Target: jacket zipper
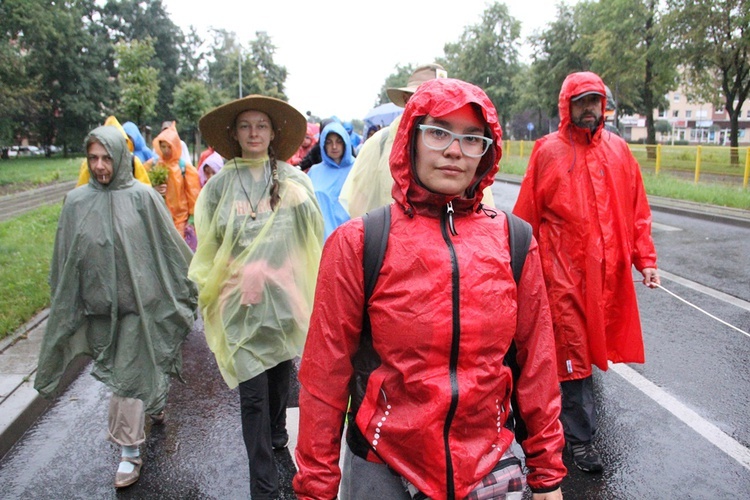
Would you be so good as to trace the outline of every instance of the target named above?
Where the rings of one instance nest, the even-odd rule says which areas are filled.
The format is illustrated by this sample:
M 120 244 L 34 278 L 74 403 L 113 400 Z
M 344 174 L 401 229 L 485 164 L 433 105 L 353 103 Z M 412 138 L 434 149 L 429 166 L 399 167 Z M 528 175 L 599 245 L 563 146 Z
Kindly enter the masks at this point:
M 441 228 L 443 238 L 446 243 L 451 258 L 452 276 L 452 337 L 449 367 L 449 373 L 451 388 L 451 402 L 443 429 L 443 435 L 446 458 L 446 488 L 449 499 L 455 499 L 455 490 L 453 466 L 449 443 L 449 432 L 457 408 L 459 396 L 457 374 L 457 368 L 459 352 L 460 330 L 460 318 L 459 299 L 460 295 L 459 280 L 459 272 L 456 254 L 448 230 L 455 235 L 455 229 L 453 225 L 453 210 L 452 203 L 448 202 L 446 213 L 443 214 Z

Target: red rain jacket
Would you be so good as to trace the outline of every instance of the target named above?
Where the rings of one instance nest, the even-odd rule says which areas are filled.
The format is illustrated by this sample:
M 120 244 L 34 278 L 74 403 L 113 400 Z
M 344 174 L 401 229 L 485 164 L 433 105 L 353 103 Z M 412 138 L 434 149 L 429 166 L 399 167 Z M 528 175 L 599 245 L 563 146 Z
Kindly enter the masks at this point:
M 589 91 L 605 92 L 604 82 L 594 73 L 582 72 L 569 75 L 564 82 L 559 97 L 560 122 L 559 130 L 536 141 L 513 213 L 531 223 L 538 242 L 552 314 L 557 348 L 558 374 L 561 381 L 580 379 L 591 375 L 592 364 L 606 371 L 608 367 L 607 361 L 644 363 L 644 347 L 631 268 L 656 267 L 656 253 L 651 236 L 651 215 L 638 164 L 622 139 L 600 127 L 593 133 L 572 123 L 570 115 L 570 97 Z M 602 98 L 602 114 L 606 104 Z
M 554 489 L 567 473 L 560 456 L 564 441 L 559 420 L 560 398 L 554 367 L 554 341 L 536 242 L 532 242 L 518 292 L 512 275 L 505 216 L 480 210 L 482 190 L 493 182 L 501 152 L 501 130 L 494 107 L 478 88 L 457 80 L 439 79 L 423 83 L 407 105 L 389 161 L 395 182 L 390 236 L 382 268 L 369 305 L 374 350 L 379 356 L 367 382 L 355 423 L 381 459 L 433 499 L 464 498 L 494 466 L 513 440 L 512 432 L 505 428 L 512 382 L 511 372 L 502 362 L 514 334 L 524 372 L 517 385 L 521 414 L 529 427 L 529 438 L 523 443 L 529 469 L 528 482 L 534 489 Z M 298 498 L 335 498 L 338 490 L 341 429 L 348 400 L 355 352 L 359 344 L 363 313 L 363 223 L 359 217 L 340 226 L 327 240 L 322 258 L 310 328 L 300 368 L 300 433 L 295 455 L 299 471 L 293 482 Z M 414 181 L 410 156 L 416 120 L 428 114 L 438 117 L 474 102 L 481 108 L 495 142 L 478 166 L 476 183 L 462 199 L 429 192 Z M 457 235 L 450 234 L 446 212 L 447 202 L 453 202 Z M 378 461 L 371 451 L 367 459 Z

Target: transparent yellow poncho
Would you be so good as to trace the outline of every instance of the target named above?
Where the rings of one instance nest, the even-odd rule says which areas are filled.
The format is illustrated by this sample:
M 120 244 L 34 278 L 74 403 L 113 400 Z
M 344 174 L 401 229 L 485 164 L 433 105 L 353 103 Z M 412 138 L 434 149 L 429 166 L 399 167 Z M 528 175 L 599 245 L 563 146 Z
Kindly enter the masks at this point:
M 195 218 L 198 245 L 189 270 L 189 276 L 199 287 L 199 304 L 204 320 L 207 343 L 215 355 L 221 373 L 229 387 L 233 388 L 281 362 L 294 358 L 301 353 L 308 327 L 322 246 L 323 220 L 310 181 L 304 173 L 283 162 L 277 162 L 281 201 L 275 211 L 271 211 L 269 189 L 271 184 L 269 163 L 237 158 L 226 163 L 223 169 L 204 186 L 196 203 Z

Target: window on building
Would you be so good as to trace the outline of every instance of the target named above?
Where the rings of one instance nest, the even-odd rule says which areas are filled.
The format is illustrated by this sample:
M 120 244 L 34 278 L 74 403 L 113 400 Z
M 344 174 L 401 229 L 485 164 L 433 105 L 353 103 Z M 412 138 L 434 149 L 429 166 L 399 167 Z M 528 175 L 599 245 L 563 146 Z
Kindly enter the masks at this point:
M 679 101 L 680 99 L 680 94 L 678 93 L 674 93 L 673 98 L 674 101 Z
M 746 117 L 749 118 L 750 118 L 750 109 L 748 109 L 746 113 Z
M 660 109 L 658 115 L 659 117 L 663 117 L 662 118 L 666 116 L 666 110 Z
M 706 110 L 702 110 L 702 109 L 697 111 L 696 116 L 698 118 L 706 118 L 707 116 L 708 111 Z
M 679 117 L 679 110 L 674 110 L 672 116 L 676 118 Z
M 686 110 L 685 115 L 686 118 L 691 118 L 692 116 L 692 110 Z

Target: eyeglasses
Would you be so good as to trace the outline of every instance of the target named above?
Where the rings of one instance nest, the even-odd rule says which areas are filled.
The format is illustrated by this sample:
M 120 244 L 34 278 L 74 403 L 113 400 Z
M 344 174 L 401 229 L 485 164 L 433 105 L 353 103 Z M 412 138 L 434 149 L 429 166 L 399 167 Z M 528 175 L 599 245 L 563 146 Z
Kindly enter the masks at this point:
M 418 127 L 421 131 L 423 144 L 430 149 L 438 151 L 445 151 L 456 140 L 458 140 L 461 152 L 466 156 L 475 158 L 483 156 L 486 153 L 493 141 L 492 139 L 479 135 L 465 134 L 457 134 L 443 128 L 431 125 L 420 124 Z

